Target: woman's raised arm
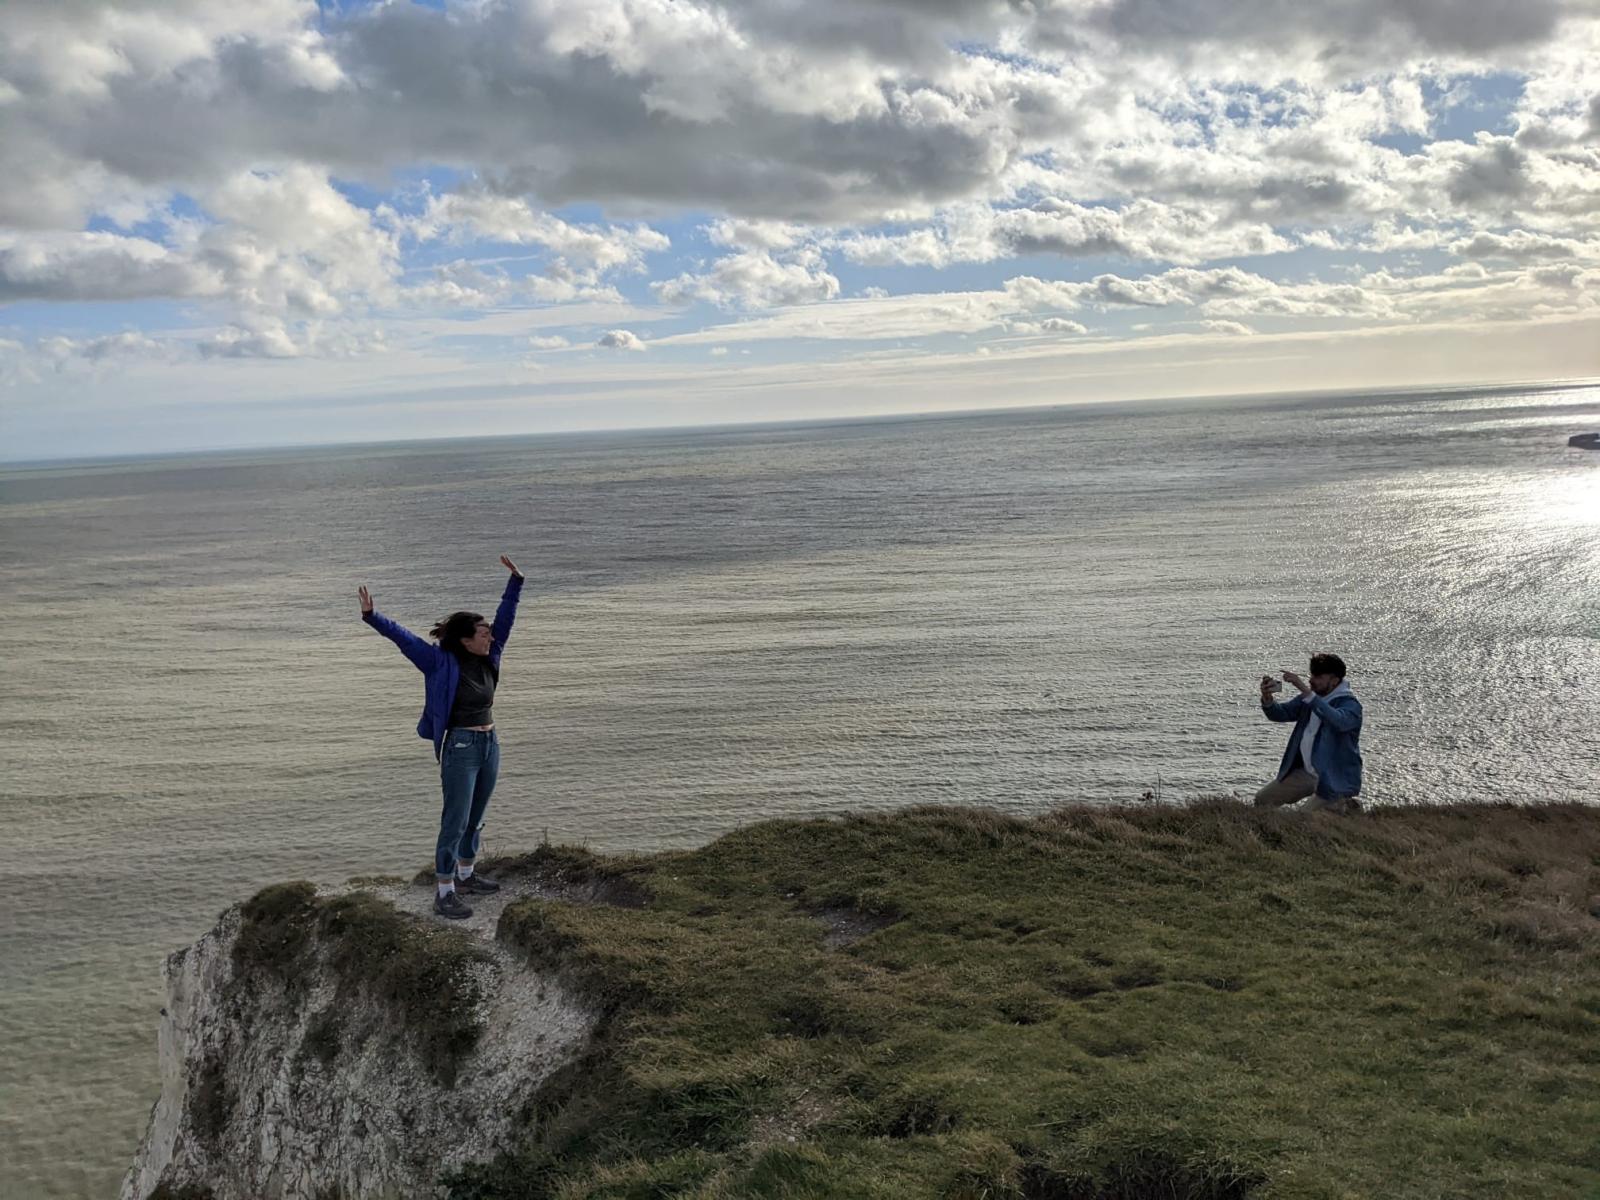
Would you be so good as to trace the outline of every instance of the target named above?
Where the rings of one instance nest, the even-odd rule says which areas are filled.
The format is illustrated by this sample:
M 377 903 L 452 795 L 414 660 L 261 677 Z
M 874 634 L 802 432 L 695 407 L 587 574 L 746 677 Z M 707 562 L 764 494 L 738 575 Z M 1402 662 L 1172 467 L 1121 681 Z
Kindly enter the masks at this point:
M 502 555 L 499 562 L 510 572 L 506 587 L 492 623 L 491 656 L 497 663 L 513 625 L 524 576 L 508 556 Z
M 361 607 L 361 619 L 398 646 L 404 656 L 420 669 L 426 672 L 434 665 L 442 651 L 402 626 L 379 613 L 375 610 L 370 591 L 363 585 L 357 589 Z

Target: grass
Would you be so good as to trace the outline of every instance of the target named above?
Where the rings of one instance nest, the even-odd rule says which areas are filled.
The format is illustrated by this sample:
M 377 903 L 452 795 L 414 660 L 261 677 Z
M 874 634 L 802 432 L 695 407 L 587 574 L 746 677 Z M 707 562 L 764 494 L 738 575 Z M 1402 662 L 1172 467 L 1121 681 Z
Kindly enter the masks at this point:
M 477 1045 L 481 1032 L 478 1009 L 483 997 L 477 966 L 490 957 L 470 941 L 431 923 L 398 913 L 390 905 L 364 891 L 319 899 L 310 883 L 292 882 L 267 888 L 243 904 L 241 928 L 233 950 L 235 991 L 242 997 L 254 997 L 266 983 L 299 1003 L 313 978 L 332 978 L 337 986 L 332 1003 L 310 1017 L 299 1055 L 331 1067 L 354 1034 L 347 1022 L 366 1011 L 363 1001 L 375 1002 L 391 1020 L 384 1024 L 404 1036 L 438 1082 L 453 1085 L 460 1065 Z M 216 1127 L 215 1102 L 206 1106 L 207 1128 Z M 208 1095 L 222 1095 L 219 1083 Z
M 514 902 L 500 921 L 500 940 L 583 990 L 605 1014 L 591 1053 L 542 1090 L 519 1151 L 450 1179 L 454 1200 L 925 1198 L 944 1200 L 1205 1200 L 1370 1197 L 1600 1198 L 1600 809 L 1566 806 L 1386 810 L 1353 819 L 1254 810 L 1225 801 L 1185 808 L 1069 809 L 1029 822 L 982 810 L 916 809 L 885 816 L 762 823 L 695 851 L 613 860 L 552 847 L 526 869 L 561 870 L 611 903 Z

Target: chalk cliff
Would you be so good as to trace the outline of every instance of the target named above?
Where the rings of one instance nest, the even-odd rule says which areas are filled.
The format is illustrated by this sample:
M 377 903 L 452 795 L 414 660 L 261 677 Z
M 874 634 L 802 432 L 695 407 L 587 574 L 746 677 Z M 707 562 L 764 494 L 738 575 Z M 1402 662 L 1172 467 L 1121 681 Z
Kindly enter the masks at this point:
M 308 884 L 281 885 L 225 912 L 204 938 L 164 962 L 168 996 L 158 1036 L 163 1090 L 121 1194 L 122 1200 L 309 1200 L 434 1196 L 439 1175 L 462 1163 L 492 1159 L 527 1122 L 526 1107 L 541 1083 L 584 1048 L 595 1024 L 592 1012 L 556 980 L 533 971 L 492 940 L 495 918 L 507 902 L 533 889 L 523 886 L 480 906 L 472 921 L 448 927 L 421 916 L 429 889 L 394 885 L 321 896 Z

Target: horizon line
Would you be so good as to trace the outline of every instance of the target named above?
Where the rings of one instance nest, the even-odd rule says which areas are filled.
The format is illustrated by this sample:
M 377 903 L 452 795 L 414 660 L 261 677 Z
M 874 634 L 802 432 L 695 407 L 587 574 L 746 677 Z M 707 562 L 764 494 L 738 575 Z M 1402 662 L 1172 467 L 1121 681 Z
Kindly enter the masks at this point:
M 1302 390 L 1287 392 L 1270 390 L 1083 400 L 962 409 L 933 409 L 806 418 L 795 417 L 729 422 L 618 426 L 433 437 L 429 436 L 378 441 L 286 442 L 251 443 L 85 456 L 41 457 L 0 460 L 0 471 L 18 471 L 258 453 L 462 444 L 489 441 L 636 434 L 728 431 L 765 428 L 825 428 L 830 426 L 973 417 L 1068 409 L 1178 403 L 1198 403 L 1267 398 L 1302 400 L 1363 395 L 1383 397 L 1435 392 L 1472 393 L 1504 393 L 1530 390 L 1561 391 L 1600 386 L 1600 376 L 1478 384 L 1456 383 Z

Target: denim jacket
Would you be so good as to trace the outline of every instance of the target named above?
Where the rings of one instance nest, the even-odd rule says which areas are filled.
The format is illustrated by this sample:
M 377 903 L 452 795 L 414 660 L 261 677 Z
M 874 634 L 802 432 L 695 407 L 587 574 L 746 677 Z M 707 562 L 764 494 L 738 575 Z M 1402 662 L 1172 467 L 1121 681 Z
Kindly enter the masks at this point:
M 433 741 L 436 759 L 441 757 L 443 741 L 459 681 L 460 670 L 454 655 L 422 638 L 374 610 L 362 616 L 363 621 L 397 644 L 404 656 L 423 672 L 425 681 L 425 706 L 417 727 L 418 736 Z M 490 658 L 498 669 L 504 646 L 512 627 L 523 582 L 523 576 L 512 574 L 509 579 L 492 623 Z
M 1362 706 L 1354 694 L 1344 693 L 1330 700 L 1314 694 L 1309 697 L 1298 696 L 1286 701 L 1263 705 L 1263 711 L 1268 719 L 1277 722 L 1295 722 L 1277 777 L 1280 781 L 1299 765 L 1302 735 L 1313 711 L 1321 716 L 1321 725 L 1316 735 L 1311 754 L 1311 765 L 1317 776 L 1317 795 L 1326 799 L 1356 796 L 1360 793 L 1362 778 L 1362 760 L 1359 748 L 1359 736 L 1363 718 Z

